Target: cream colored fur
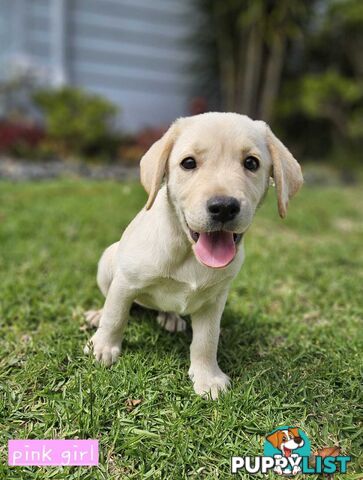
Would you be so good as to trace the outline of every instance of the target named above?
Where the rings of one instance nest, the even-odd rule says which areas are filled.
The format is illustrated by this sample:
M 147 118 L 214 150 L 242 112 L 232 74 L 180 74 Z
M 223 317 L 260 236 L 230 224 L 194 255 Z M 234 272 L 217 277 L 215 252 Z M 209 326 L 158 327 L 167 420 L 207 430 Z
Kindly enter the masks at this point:
M 206 206 L 208 199 L 215 195 L 229 195 L 239 199 L 241 210 L 233 225 L 233 233 L 245 233 L 251 223 L 256 210 L 266 193 L 271 175 L 275 177 L 279 211 L 281 216 L 285 216 L 289 198 L 296 193 L 302 182 L 301 170 L 297 162 L 264 122 L 252 120 L 248 117 L 232 113 L 209 113 L 177 120 L 163 137 L 150 148 L 141 161 L 141 181 L 149 195 L 147 203 L 125 230 L 120 241 L 107 248 L 99 263 L 97 281 L 106 299 L 102 311 L 89 313 L 89 322 L 99 327 L 84 351 L 92 349 L 96 359 L 108 365 L 115 362 L 121 351 L 121 341 L 127 322 L 131 305 L 135 302 L 163 313 L 159 318 L 173 330 L 183 330 L 179 315 L 191 315 L 193 335 L 190 351 L 190 375 L 196 393 L 217 398 L 219 392 L 227 388 L 230 379 L 220 370 L 217 361 L 217 349 L 221 317 L 231 282 L 241 268 L 244 258 L 243 240 L 234 259 L 226 268 L 213 269 L 199 263 L 194 253 L 189 228 L 195 231 L 208 231 L 209 222 Z M 248 154 L 259 158 L 260 168 L 256 173 L 243 168 L 243 160 Z M 180 167 L 180 161 L 192 155 L 199 165 L 196 170 L 186 171 Z

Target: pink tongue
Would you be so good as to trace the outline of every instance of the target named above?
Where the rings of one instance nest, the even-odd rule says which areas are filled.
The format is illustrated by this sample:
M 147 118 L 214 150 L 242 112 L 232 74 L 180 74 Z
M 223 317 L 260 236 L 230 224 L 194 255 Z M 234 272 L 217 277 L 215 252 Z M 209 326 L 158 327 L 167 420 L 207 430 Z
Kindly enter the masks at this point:
M 291 450 L 286 448 L 287 447 L 284 447 L 284 451 L 285 457 L 290 457 L 291 453 Z
M 198 259 L 204 264 L 209 267 L 216 268 L 224 267 L 232 261 L 236 253 L 236 249 L 232 232 L 218 231 L 219 232 L 204 233 L 200 233 L 198 240 L 194 247 L 194 251 Z

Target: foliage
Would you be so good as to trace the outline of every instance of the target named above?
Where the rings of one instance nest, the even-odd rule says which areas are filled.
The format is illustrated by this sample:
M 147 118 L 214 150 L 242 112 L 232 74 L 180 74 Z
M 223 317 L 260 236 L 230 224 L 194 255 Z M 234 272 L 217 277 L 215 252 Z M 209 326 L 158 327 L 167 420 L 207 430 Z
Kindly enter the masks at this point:
M 363 143 L 363 64 L 359 53 L 363 45 L 363 3 L 358 0 L 331 0 L 323 3 L 325 8 L 317 25 L 313 25 L 305 40 L 294 67 L 290 63 L 286 70 L 286 80 L 281 93 L 282 98 L 277 107 L 277 119 L 284 130 L 301 145 L 305 144 L 304 155 L 314 155 L 319 157 L 331 158 L 338 155 L 341 163 L 348 158 L 361 162 Z M 306 143 L 307 137 L 314 140 Z M 320 141 L 316 134 L 317 130 L 320 134 Z
M 31 99 L 34 92 L 45 84 L 46 80 L 44 73 L 41 68 L 37 67 L 25 58 L 16 56 L 1 66 L 2 72 L 0 83 L 0 117 L 19 124 L 25 120 L 32 121 L 36 120 L 36 114 Z
M 288 41 L 301 37 L 304 25 L 311 12 L 304 2 L 296 0 L 282 0 L 278 2 L 272 2 L 268 0 L 230 0 L 223 2 L 216 0 L 198 0 L 197 4 L 199 11 L 199 25 L 193 39 L 199 49 L 202 72 L 200 79 L 200 90 L 208 92 L 212 102 L 216 102 L 222 110 L 232 110 L 269 121 L 272 117 L 274 100 L 279 90 L 284 60 L 286 58 Z M 208 84 L 214 85 L 217 92 L 213 95 L 208 88 Z
M 363 143 L 363 65 L 361 53 L 363 49 L 363 2 L 359 0 L 314 0 L 310 2 L 290 1 L 272 2 L 268 0 L 229 0 L 223 3 L 216 0 L 198 0 L 200 19 L 199 29 L 194 37 L 195 44 L 200 53 L 200 69 L 199 86 L 213 108 L 232 110 L 265 120 L 271 123 L 294 149 L 297 155 L 329 160 L 340 155 L 345 155 L 339 161 L 343 165 L 347 155 L 361 162 Z
M 8 121 L 0 121 L 0 152 L 17 156 L 29 157 L 33 156 L 35 151 L 37 151 L 42 140 L 44 140 L 45 132 L 38 125 L 31 123 Z
M 327 119 L 334 125 L 335 129 L 344 139 L 349 138 L 356 139 L 363 138 L 363 82 L 361 84 L 351 78 L 343 76 L 333 70 L 318 74 L 308 74 L 304 75 L 298 85 L 298 89 L 295 101 L 290 101 L 286 106 L 288 111 L 284 113 L 292 112 L 296 109 L 308 117 L 314 119 Z
M 51 146 L 58 154 L 67 156 L 71 155 L 93 157 L 112 157 L 117 153 L 118 140 L 115 134 L 111 132 L 111 125 L 117 111 L 116 107 L 105 98 L 71 87 L 65 87 L 56 90 L 50 89 L 39 90 L 34 96 L 34 102 L 44 115 L 45 125 Z
M 155 142 L 160 139 L 167 129 L 165 126 L 146 127 L 142 129 L 134 135 L 124 136 L 119 147 L 118 155 L 124 164 L 131 166 L 134 166 L 139 164 L 141 158 L 144 154 L 151 146 Z
M 102 299 L 96 285 L 96 265 L 103 249 L 120 237 L 120 233 L 145 202 L 145 194 L 139 186 L 109 182 L 44 182 L 40 184 L 2 184 L 0 191 L 0 330 L 0 449 L 4 460 L 8 438 L 98 438 L 100 442 L 100 464 L 98 468 L 50 467 L 10 468 L 0 461 L 0 478 L 7 479 L 162 479 L 229 479 L 231 455 L 261 455 L 263 436 L 278 425 L 289 424 L 301 427 L 310 436 L 313 449 L 339 444 L 344 455 L 353 456 L 348 475 L 336 475 L 334 479 L 360 478 L 363 470 L 361 445 L 362 431 L 361 419 L 362 389 L 361 385 L 362 347 L 362 258 L 363 210 L 361 188 L 305 187 L 291 204 L 288 219 L 282 222 L 277 216 L 274 192 L 270 193 L 246 237 L 246 262 L 232 287 L 222 321 L 219 360 L 224 371 L 232 377 L 232 389 L 217 402 L 204 401 L 195 395 L 187 375 L 191 331 L 172 335 L 160 328 L 153 313 L 133 313 L 126 331 L 122 356 L 116 365 L 107 369 L 82 354 L 82 348 L 90 333 L 83 331 L 82 310 L 101 306 Z

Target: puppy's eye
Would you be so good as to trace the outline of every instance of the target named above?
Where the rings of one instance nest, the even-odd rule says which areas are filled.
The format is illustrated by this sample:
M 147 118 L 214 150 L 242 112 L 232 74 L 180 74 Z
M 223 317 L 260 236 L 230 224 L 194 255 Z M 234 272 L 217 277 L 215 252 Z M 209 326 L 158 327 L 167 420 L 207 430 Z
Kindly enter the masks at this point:
M 250 156 L 244 160 L 243 164 L 246 169 L 253 172 L 257 171 L 260 165 L 260 164 L 259 160 L 256 157 Z
M 188 170 L 195 169 L 197 165 L 195 159 L 192 157 L 188 157 L 184 159 L 183 159 L 180 165 L 183 169 Z

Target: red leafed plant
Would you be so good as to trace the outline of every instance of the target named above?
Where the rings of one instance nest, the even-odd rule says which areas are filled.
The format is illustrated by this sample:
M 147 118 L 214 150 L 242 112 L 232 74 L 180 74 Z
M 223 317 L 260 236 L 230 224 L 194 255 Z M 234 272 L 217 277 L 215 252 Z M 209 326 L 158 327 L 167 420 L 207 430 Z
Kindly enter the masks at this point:
M 0 122 L 0 153 L 17 153 L 17 151 L 25 149 L 33 149 L 39 146 L 40 142 L 45 138 L 45 132 L 41 127 L 35 124 L 29 123 L 24 123 L 4 120 Z
M 159 140 L 166 131 L 168 127 L 162 126 L 157 127 L 150 127 L 142 129 L 136 136 L 135 140 L 137 145 L 141 147 L 145 152 L 150 148 L 152 144 Z

